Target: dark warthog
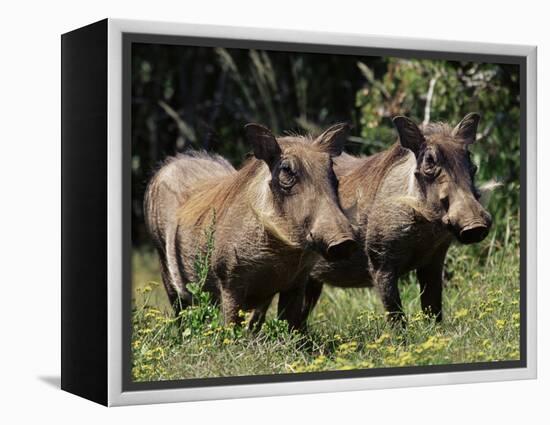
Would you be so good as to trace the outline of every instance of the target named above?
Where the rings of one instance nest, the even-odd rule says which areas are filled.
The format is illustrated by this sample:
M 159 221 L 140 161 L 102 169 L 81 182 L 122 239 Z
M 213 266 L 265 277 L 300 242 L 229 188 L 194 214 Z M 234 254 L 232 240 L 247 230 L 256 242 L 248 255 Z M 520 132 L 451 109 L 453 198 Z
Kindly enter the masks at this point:
M 400 143 L 383 152 L 367 157 L 357 158 L 344 154 L 335 161 L 335 171 L 340 181 L 339 192 L 342 205 L 352 223 L 358 226 L 364 249 L 357 251 L 349 260 L 332 264 L 321 260 L 314 268 L 307 289 L 303 320 L 305 320 L 320 296 L 323 282 L 340 287 L 377 287 L 386 310 L 392 319 L 403 320 L 403 314 L 397 279 L 407 271 L 416 270 L 421 289 L 421 304 L 424 311 L 442 320 L 442 278 L 445 256 L 454 237 L 464 244 L 477 243 L 485 238 L 491 226 L 491 216 L 479 202 L 480 194 L 473 183 L 476 169 L 467 147 L 475 141 L 479 115 L 471 112 L 454 129 L 446 124 L 429 124 L 421 131 L 415 123 L 404 117 L 395 117 L 394 123 L 398 131 Z
M 250 124 L 246 126 L 247 138 L 255 153 L 238 172 L 222 157 L 197 152 L 180 155 L 167 161 L 151 180 L 145 195 L 146 224 L 160 256 L 162 277 L 169 298 L 176 311 L 192 303 L 192 296 L 186 287 L 186 283 L 198 281 L 194 265 L 197 252 L 205 243 L 205 230 L 211 227 L 214 232 L 214 246 L 211 254 L 210 269 L 204 287 L 220 302 L 226 322 L 237 321 L 239 310 L 257 309 L 261 312 L 276 292 L 280 294 L 279 309 L 292 328 L 296 327 L 301 320 L 303 295 L 308 275 L 320 254 L 328 260 L 346 259 L 356 245 L 350 224 L 339 206 L 336 177 L 333 171 L 332 158 L 341 154 L 349 127 L 343 124 L 335 125 L 314 140 L 308 137 L 285 137 L 276 139 L 270 131 L 259 125 Z M 256 313 L 255 320 L 260 322 L 265 317 Z

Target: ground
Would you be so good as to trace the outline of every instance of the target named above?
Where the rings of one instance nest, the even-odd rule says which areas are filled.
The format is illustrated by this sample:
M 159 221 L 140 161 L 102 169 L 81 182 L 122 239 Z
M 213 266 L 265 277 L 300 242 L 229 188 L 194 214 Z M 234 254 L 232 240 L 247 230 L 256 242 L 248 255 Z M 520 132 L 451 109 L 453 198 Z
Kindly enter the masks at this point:
M 517 220 L 509 219 L 501 238 L 497 239 L 495 231 L 480 245 L 468 247 L 458 245 L 451 247 L 446 264 L 446 284 L 444 290 L 444 321 L 438 324 L 421 313 L 418 285 L 413 274 L 401 280 L 400 285 L 408 325 L 403 329 L 390 326 L 385 319 L 382 306 L 375 292 L 368 289 L 326 288 L 309 322 L 309 332 L 305 335 L 288 332 L 286 323 L 275 319 L 272 314 L 260 332 L 252 333 L 242 325 L 225 326 L 221 320 L 218 308 L 212 304 L 207 293 L 201 291 L 200 283 L 191 286 L 198 299 L 195 306 L 186 310 L 178 320 L 173 317 L 161 282 L 156 255 L 148 249 L 135 250 L 133 257 L 133 275 L 134 295 L 132 347 L 132 373 L 134 381 L 142 381 L 337 370 L 518 360 L 520 356 L 520 338 L 519 237 Z M 198 258 L 197 267 L 208 267 L 203 258 Z M 244 326 L 249 316 L 243 312 L 242 319 Z

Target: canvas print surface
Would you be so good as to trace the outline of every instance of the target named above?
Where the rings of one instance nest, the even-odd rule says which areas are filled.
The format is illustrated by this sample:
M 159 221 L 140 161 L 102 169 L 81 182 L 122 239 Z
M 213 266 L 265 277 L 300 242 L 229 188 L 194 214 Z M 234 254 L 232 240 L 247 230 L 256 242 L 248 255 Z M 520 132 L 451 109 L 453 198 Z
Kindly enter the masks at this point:
M 316 372 L 389 370 L 397 374 L 406 368 L 448 365 L 490 365 L 520 359 L 520 69 L 518 65 L 381 56 L 362 56 L 134 42 L 131 47 L 131 290 L 130 376 L 134 383 L 229 377 L 286 375 L 303 376 Z

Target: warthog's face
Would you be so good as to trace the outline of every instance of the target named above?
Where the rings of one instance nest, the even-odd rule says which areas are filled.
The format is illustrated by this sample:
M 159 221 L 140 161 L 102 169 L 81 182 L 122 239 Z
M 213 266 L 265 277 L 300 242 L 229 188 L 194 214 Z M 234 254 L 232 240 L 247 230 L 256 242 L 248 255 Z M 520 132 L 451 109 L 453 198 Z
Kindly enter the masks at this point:
M 290 229 L 291 239 L 303 247 L 315 250 L 329 260 L 340 260 L 348 257 L 356 246 L 352 229 L 340 206 L 338 198 L 338 182 L 333 170 L 332 158 L 341 154 L 349 129 L 347 125 L 341 124 L 333 126 L 314 140 L 298 137 L 288 137 L 277 139 L 265 128 L 255 124 L 248 124 L 247 129 L 248 138 L 254 148 L 254 153 L 257 158 L 266 162 L 271 172 L 269 187 L 272 196 L 274 212 L 277 218 L 285 223 L 285 228 Z
M 478 123 L 480 118 L 478 114 L 470 113 L 453 129 L 443 124 L 426 125 L 423 132 L 409 119 L 402 117 L 398 117 L 393 120 L 399 132 L 402 145 L 410 149 L 415 153 L 417 160 L 417 166 L 415 176 L 426 197 L 428 207 L 441 212 L 442 221 L 452 232 L 461 243 L 467 244 L 479 242 L 486 237 L 491 226 L 491 216 L 479 202 L 480 194 L 475 185 L 474 180 L 477 169 L 476 165 L 472 162 L 467 146 L 475 142 Z

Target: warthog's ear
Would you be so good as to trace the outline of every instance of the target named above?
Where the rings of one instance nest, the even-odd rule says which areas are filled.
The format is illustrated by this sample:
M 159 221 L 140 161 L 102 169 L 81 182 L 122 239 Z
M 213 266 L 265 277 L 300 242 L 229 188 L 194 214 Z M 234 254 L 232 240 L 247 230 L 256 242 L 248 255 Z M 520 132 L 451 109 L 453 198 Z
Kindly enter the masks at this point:
M 316 140 L 312 143 L 321 150 L 328 153 L 332 156 L 339 156 L 342 152 L 350 130 L 349 124 L 345 123 L 340 123 L 332 126 L 315 139 Z
M 480 115 L 477 113 L 469 113 L 464 117 L 458 125 L 454 128 L 452 133 L 454 137 L 462 139 L 466 144 L 471 144 L 475 142 L 477 133 L 477 129 L 480 119 Z
M 402 116 L 398 116 L 393 118 L 393 122 L 396 128 L 399 135 L 400 144 L 404 147 L 410 150 L 417 156 L 423 143 L 425 142 L 424 136 L 419 128 L 413 121 L 406 117 Z
M 280 157 L 282 152 L 280 147 L 276 139 L 270 130 L 258 124 L 251 123 L 246 125 L 245 124 L 246 137 L 248 141 L 252 146 L 255 157 L 266 162 L 270 170 Z

